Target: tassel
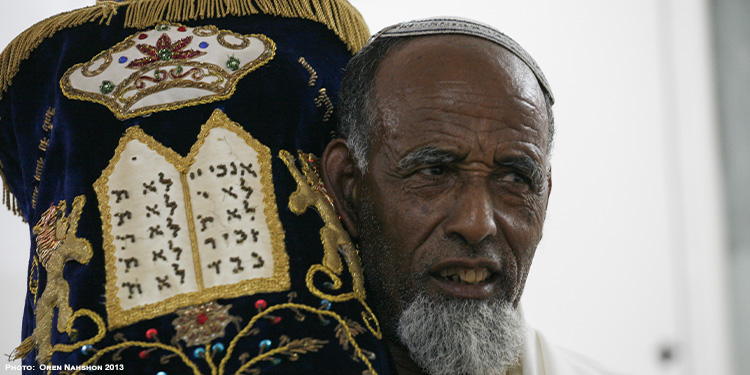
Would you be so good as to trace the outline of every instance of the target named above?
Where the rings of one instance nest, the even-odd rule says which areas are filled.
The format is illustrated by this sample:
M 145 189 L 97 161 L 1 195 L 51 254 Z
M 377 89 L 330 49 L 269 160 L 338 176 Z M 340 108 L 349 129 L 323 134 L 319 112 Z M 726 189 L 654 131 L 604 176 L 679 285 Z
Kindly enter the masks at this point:
M 19 346 L 12 351 L 8 357 L 10 362 L 11 361 L 22 359 L 29 355 L 36 345 L 33 339 L 33 335 L 25 339 Z
M 161 22 L 179 22 L 204 19 L 208 17 L 243 16 L 255 14 L 266 14 L 283 17 L 307 19 L 324 24 L 340 38 L 353 53 L 362 48 L 369 37 L 369 31 L 360 13 L 345 0 L 159 0 L 125 0 L 118 2 L 105 1 L 96 5 L 60 14 L 43 20 L 17 36 L 0 55 L 0 99 L 9 88 L 23 61 L 45 40 L 61 30 L 78 26 L 85 23 L 94 22 L 108 25 L 120 7 L 126 6 L 125 27 L 143 29 Z
M 45 19 L 23 32 L 10 42 L 0 56 L 0 99 L 10 86 L 13 78 L 19 71 L 21 62 L 29 57 L 32 51 L 36 48 L 46 39 L 62 29 L 73 27 L 86 23 L 98 21 L 108 25 L 111 18 L 116 12 L 117 8 L 125 4 L 105 2 L 100 4 L 64 13 Z

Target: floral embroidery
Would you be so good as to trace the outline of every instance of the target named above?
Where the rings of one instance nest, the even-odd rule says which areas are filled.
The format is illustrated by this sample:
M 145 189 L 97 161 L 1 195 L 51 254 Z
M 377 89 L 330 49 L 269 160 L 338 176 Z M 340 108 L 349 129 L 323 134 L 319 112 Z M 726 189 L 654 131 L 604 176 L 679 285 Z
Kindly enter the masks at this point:
M 265 64 L 274 57 L 276 47 L 273 41 L 261 34 L 243 35 L 211 26 L 187 27 L 175 24 L 162 24 L 153 29 L 132 35 L 111 48 L 100 53 L 89 61 L 75 65 L 66 71 L 60 82 L 63 93 L 69 98 L 90 101 L 106 105 L 120 120 L 151 113 L 207 103 L 228 98 L 232 95 L 239 80 L 252 71 Z
M 209 344 L 215 339 L 223 337 L 226 326 L 232 321 L 237 319 L 229 315 L 228 311 L 232 305 L 223 306 L 213 301 L 202 305 L 185 308 L 176 311 L 178 317 L 172 321 L 178 337 L 179 337 L 189 346 L 193 346 Z
M 191 43 L 193 37 L 189 36 L 172 43 L 171 39 L 168 34 L 164 33 L 157 41 L 154 46 L 146 44 L 137 44 L 136 47 L 140 52 L 148 56 L 133 61 L 127 65 L 127 68 L 135 69 L 140 68 L 152 63 L 160 60 L 164 61 L 189 59 L 207 54 L 205 52 L 188 49 L 184 49 Z

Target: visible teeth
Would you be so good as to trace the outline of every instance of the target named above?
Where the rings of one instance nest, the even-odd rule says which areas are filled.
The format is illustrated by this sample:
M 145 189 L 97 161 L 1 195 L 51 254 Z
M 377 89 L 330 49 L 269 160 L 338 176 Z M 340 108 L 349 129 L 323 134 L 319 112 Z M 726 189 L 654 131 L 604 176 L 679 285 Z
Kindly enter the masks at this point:
M 489 270 L 484 268 L 474 269 L 456 267 L 453 267 L 440 270 L 440 276 L 448 280 L 455 282 L 459 282 L 467 284 L 474 284 L 485 281 L 490 276 Z

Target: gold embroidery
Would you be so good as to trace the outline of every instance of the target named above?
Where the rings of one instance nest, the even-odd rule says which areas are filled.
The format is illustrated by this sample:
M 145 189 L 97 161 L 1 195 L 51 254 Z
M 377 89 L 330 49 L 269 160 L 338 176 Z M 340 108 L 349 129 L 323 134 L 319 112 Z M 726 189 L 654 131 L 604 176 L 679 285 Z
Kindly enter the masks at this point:
M 198 2 L 191 0 L 125 0 L 118 2 L 101 2 L 96 5 L 68 12 L 43 20 L 25 31 L 15 38 L 0 55 L 0 99 L 7 90 L 18 71 L 21 63 L 45 40 L 61 30 L 92 22 L 108 25 L 121 6 L 127 7 L 125 27 L 143 29 L 161 22 L 181 22 L 209 18 L 214 16 L 213 8 L 220 9 L 215 17 L 244 16 L 255 14 L 263 14 L 312 20 L 327 26 L 331 30 L 346 44 L 351 52 L 356 52 L 364 46 L 370 34 L 363 19 L 357 10 L 346 1 L 338 0 L 315 0 L 300 2 L 289 0 L 240 0 L 233 2 L 228 6 L 224 0 L 206 0 Z M 284 3 L 294 3 L 293 7 L 289 6 L 283 7 Z
M 204 303 L 221 298 L 232 298 L 262 292 L 286 291 L 290 287 L 289 270 L 289 260 L 284 247 L 284 233 L 278 215 L 272 178 L 270 150 L 217 109 L 203 127 L 189 154 L 184 158 L 146 134 L 137 127 L 130 128 L 122 139 L 109 165 L 94 185 L 103 222 L 106 279 L 106 293 L 108 320 L 111 327 L 119 327 L 172 312 L 179 308 Z M 206 271 L 213 266 L 200 261 L 207 252 L 196 250 L 201 246 L 211 248 L 208 239 L 204 242 L 198 241 L 197 233 L 201 230 L 193 226 L 199 223 L 200 216 L 192 217 L 194 208 L 192 195 L 201 193 L 187 188 L 186 180 L 193 166 L 207 161 L 195 158 L 214 129 L 222 129 L 237 138 L 256 153 L 260 169 L 257 177 L 262 188 L 263 220 L 268 228 L 269 251 L 272 256 L 272 275 L 247 279 L 247 275 L 227 276 L 227 278 L 244 277 L 241 282 L 225 284 L 226 278 L 218 280 L 216 285 L 201 287 L 194 291 L 188 285 L 167 299 L 158 298 L 152 303 L 134 305 L 125 309 L 118 295 L 121 286 L 118 280 L 117 261 L 119 251 L 115 244 L 114 229 L 117 223 L 111 211 L 116 194 L 122 191 L 110 189 L 109 184 L 118 164 L 131 141 L 136 141 L 158 154 L 179 173 L 182 184 L 185 212 L 189 229 L 192 261 L 196 271 L 195 279 L 207 281 Z M 225 166 L 224 174 L 236 173 L 235 179 L 240 177 L 239 169 L 232 171 Z M 237 243 L 253 240 L 251 234 L 237 239 Z M 226 186 L 224 191 L 235 194 L 230 186 Z M 144 182 L 144 195 L 151 192 Z M 258 261 L 258 267 L 263 267 L 266 261 Z M 253 252 L 242 256 L 259 256 Z M 254 213 L 260 215 L 253 207 L 248 207 Z M 217 264 L 215 270 L 217 275 L 220 269 Z M 162 255 L 154 253 L 154 259 Z M 256 231 L 255 236 L 262 234 Z M 239 148 L 231 152 L 239 152 Z
M 193 29 L 193 34 L 197 36 L 206 37 L 216 35 L 220 32 L 218 28 L 216 26 L 212 25 L 205 25 L 203 26 L 198 26 Z
M 325 109 L 324 115 L 322 121 L 324 122 L 328 121 L 333 113 L 334 108 L 332 103 L 326 92 L 326 88 L 321 88 L 319 91 L 319 96 L 314 99 L 315 105 L 319 108 L 324 107 Z
M 45 115 L 45 119 L 42 128 L 45 132 L 49 132 L 53 129 L 53 125 L 52 120 L 56 112 L 55 108 L 53 107 L 49 107 Z
M 33 296 L 33 304 L 36 305 L 37 301 L 38 284 L 39 270 L 39 264 L 37 256 L 33 256 L 32 260 L 32 264 L 30 269 L 29 276 L 28 287 L 30 292 Z
M 315 86 L 315 83 L 318 77 L 317 73 L 316 72 L 312 67 L 305 59 L 304 57 L 299 57 L 298 61 L 309 73 L 310 74 L 310 78 L 308 82 L 308 86 L 312 87 Z
M 218 43 L 226 48 L 230 49 L 239 50 L 246 48 L 251 42 L 250 38 L 246 36 L 236 33 L 225 30 L 221 30 L 217 38 Z M 235 38 L 240 39 L 241 42 L 238 44 L 233 44 L 225 39 L 227 36 L 231 36 Z
M 275 312 L 287 309 L 298 312 L 302 311 L 335 319 L 338 323 L 335 329 L 335 333 L 343 350 L 348 350 L 350 344 L 355 356 L 364 363 L 372 375 L 378 375 L 371 363 L 372 353 L 362 349 L 354 338 L 362 331 L 354 324 L 334 312 L 327 310 L 290 302 L 270 307 L 252 317 L 248 323 L 231 341 L 224 356 L 218 364 L 214 363 L 212 355 L 204 355 L 200 357 L 207 362 L 212 375 L 223 375 L 228 373 L 227 364 L 232 359 L 239 342 L 242 338 L 257 334 L 257 328 L 253 328 L 259 320 L 263 319 Z M 248 372 L 252 373 L 251 367 L 262 361 L 272 360 L 277 355 L 284 355 L 293 361 L 298 359 L 299 355 L 317 351 L 328 342 L 311 338 L 293 339 L 282 336 L 277 347 L 267 351 L 263 351 L 240 366 L 233 374 L 240 375 Z M 182 348 L 173 342 L 173 346 L 157 342 L 127 341 L 97 350 L 82 366 L 89 366 L 95 364 L 105 355 L 109 353 L 117 353 L 127 348 L 162 349 L 181 359 L 183 363 L 191 369 L 193 375 L 201 375 L 200 371 L 195 363 L 183 353 Z M 206 354 L 211 353 L 211 346 L 207 344 L 204 349 Z M 237 356 L 241 359 L 248 356 L 246 352 Z M 74 371 L 74 375 L 81 371 Z
M 378 321 L 365 301 L 366 297 L 364 286 L 364 280 L 359 258 L 348 234 L 343 228 L 332 204 L 326 196 L 322 183 L 313 166 L 309 165 L 316 159 L 312 154 L 299 153 L 299 159 L 303 169 L 303 173 L 295 166 L 294 157 L 287 151 L 281 149 L 279 156 L 284 162 L 297 183 L 297 190 L 290 195 L 289 202 L 289 209 L 297 215 L 303 214 L 309 207 L 314 207 L 323 220 L 324 226 L 319 230 L 324 249 L 324 255 L 322 263 L 311 266 L 306 275 L 306 285 L 310 292 L 320 298 L 335 302 L 342 302 L 357 298 L 365 310 L 361 313 L 365 326 L 378 338 L 382 337 Z M 333 281 L 329 289 L 338 290 L 344 285 L 339 276 L 343 271 L 343 267 L 339 252 L 344 255 L 344 260 L 347 264 L 353 282 L 352 291 L 337 295 L 332 295 L 324 292 L 314 285 L 314 275 L 320 271 Z
M 36 311 L 36 326 L 32 334 L 15 352 L 13 356 L 17 358 L 23 358 L 35 346 L 38 350 L 38 360 L 42 363 L 47 363 L 54 351 L 69 351 L 101 340 L 106 330 L 103 322 L 99 316 L 90 310 L 81 309 L 74 312 L 69 305 L 69 287 L 63 276 L 63 270 L 67 261 L 74 260 L 82 264 L 87 264 L 92 255 L 91 247 L 88 240 L 76 237 L 79 219 L 85 202 L 85 196 L 81 195 L 75 198 L 69 215 L 65 217 L 66 207 L 66 201 L 61 201 L 56 208 L 57 218 L 53 225 L 56 239 L 60 241 L 55 245 L 55 251 L 50 254 L 46 264 L 47 274 L 47 284 L 38 303 Z M 51 340 L 52 325 L 55 308 L 57 308 L 57 331 L 70 335 L 74 332 L 73 323 L 78 317 L 85 316 L 97 323 L 97 335 L 90 339 L 74 344 L 58 344 L 53 347 Z
M 127 73 L 127 77 L 119 82 L 105 81 L 108 87 L 92 91 L 84 77 L 92 78 L 101 74 L 111 66 L 113 53 L 122 52 L 136 45 L 135 39 L 147 33 L 139 32 L 130 36 L 110 49 L 100 53 L 88 62 L 78 64 L 67 70 L 60 81 L 63 93 L 68 98 L 95 102 L 107 106 L 120 120 L 153 113 L 213 102 L 231 97 L 235 91 L 237 82 L 251 72 L 264 65 L 275 56 L 276 44 L 264 35 L 259 34 L 243 35 L 229 31 L 205 26 L 193 31 L 194 35 L 203 37 L 217 35 L 216 42 L 225 48 L 232 50 L 246 50 L 253 40 L 263 45 L 261 52 L 251 49 L 245 51 L 253 59 L 239 63 L 230 72 L 215 62 L 193 60 L 201 55 L 176 59 L 167 58 L 164 62 L 154 57 L 155 61 L 136 67 L 136 71 Z M 152 103 L 142 102 L 145 98 L 173 89 L 193 89 L 189 95 L 177 95 L 173 102 L 163 97 Z M 158 29 L 151 34 L 156 35 L 169 36 L 165 32 Z M 227 41 L 227 36 L 240 40 L 237 44 Z M 111 69 L 124 72 L 127 67 L 119 66 Z M 179 24 L 165 24 L 169 27 L 185 27 Z M 94 70 L 88 70 L 96 63 L 101 65 Z M 83 77 L 75 76 L 79 70 Z

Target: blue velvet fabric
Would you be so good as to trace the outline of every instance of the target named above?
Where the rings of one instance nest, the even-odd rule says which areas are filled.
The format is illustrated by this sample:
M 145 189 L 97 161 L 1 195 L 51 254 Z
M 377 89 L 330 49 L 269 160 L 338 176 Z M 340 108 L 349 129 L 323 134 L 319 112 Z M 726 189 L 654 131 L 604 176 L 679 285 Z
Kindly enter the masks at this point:
M 60 31 L 44 41 L 21 66 L 10 87 L 0 102 L 0 158 L 6 180 L 31 228 L 49 207 L 65 199 L 70 208 L 75 197 L 85 194 L 86 200 L 76 235 L 90 242 L 94 257 L 86 264 L 66 262 L 63 275 L 70 287 L 69 305 L 75 310 L 90 309 L 106 320 L 102 222 L 93 185 L 108 164 L 125 130 L 138 124 L 144 132 L 182 156 L 188 153 L 203 125 L 218 108 L 271 150 L 276 202 L 285 235 L 285 247 L 290 259 L 291 291 L 297 291 L 295 302 L 316 307 L 322 302 L 305 288 L 305 275 L 312 264 L 320 263 L 323 253 L 319 231 L 324 222 L 313 209 L 297 216 L 288 209 L 288 200 L 296 185 L 286 166 L 277 156 L 281 149 L 296 155 L 297 150 L 321 155 L 335 128 L 334 119 L 323 121 L 325 108 L 316 106 L 314 101 L 323 87 L 335 105 L 342 71 L 351 54 L 339 38 L 323 25 L 309 20 L 258 15 L 181 22 L 186 26 L 209 25 L 243 34 L 264 34 L 276 43 L 275 58 L 239 81 L 235 93 L 228 99 L 119 121 L 104 105 L 86 101 L 69 99 L 62 94 L 59 81 L 63 73 L 75 64 L 87 61 L 139 30 L 123 27 L 125 11 L 119 11 L 108 27 L 93 22 Z M 240 339 L 235 353 L 249 353 L 251 358 L 257 355 L 260 342 L 268 338 L 276 345 L 282 335 L 294 338 L 311 337 L 329 342 L 317 352 L 302 355 L 295 361 L 280 355 L 281 362 L 263 361 L 253 367 L 266 374 L 360 374 L 368 368 L 353 356 L 352 348 L 343 350 L 332 328 L 310 313 L 304 321 L 298 321 L 290 310 L 277 313 L 283 320 L 279 325 L 262 318 L 256 326 L 260 333 Z M 175 334 L 173 313 L 107 332 L 106 336 L 87 351 L 55 352 L 50 363 L 57 365 L 84 363 L 95 351 L 125 341 L 148 341 L 146 331 L 157 328 L 160 342 L 167 344 Z M 118 353 L 120 359 L 105 354 L 97 364 L 123 363 L 125 369 L 114 373 L 141 374 L 186 374 L 194 372 L 178 358 L 162 361 L 169 353 L 155 349 L 145 360 L 139 355 L 143 348 L 129 348 Z M 241 317 L 243 327 L 257 311 L 254 303 L 263 298 L 269 306 L 288 302 L 287 292 L 259 294 L 219 301 L 222 305 L 232 304 L 230 314 Z M 389 372 L 385 347 L 374 335 L 366 332 L 355 337 L 359 345 L 374 354 L 373 366 L 380 375 Z M 31 336 L 35 326 L 35 298 L 28 292 L 21 337 Z M 333 304 L 332 309 L 342 316 L 360 321 L 361 305 L 355 301 Z M 97 330 L 91 319 L 79 318 L 74 324 L 79 340 L 91 337 Z M 192 358 L 195 348 L 181 343 L 185 353 L 204 375 L 213 373 L 205 361 Z M 320 76 L 313 87 L 308 86 L 309 72 L 297 61 L 302 55 Z M 30 277 L 38 279 L 38 298 L 45 291 L 46 273 L 42 266 Z M 36 366 L 29 374 L 41 374 L 35 350 L 22 361 L 24 365 Z M 52 344 L 76 342 L 52 327 Z M 46 110 L 54 107 L 53 128 L 48 134 L 43 128 Z M 227 363 L 225 373 L 234 373 L 242 364 L 235 354 Z M 223 339 L 215 340 L 226 345 L 237 333 L 237 328 L 230 323 Z M 44 158 L 44 166 L 39 183 L 34 178 L 37 161 Z M 30 258 L 35 255 L 35 235 L 30 231 Z M 45 153 L 38 146 L 45 136 L 51 139 Z M 36 208 L 32 210 L 32 196 L 35 185 L 38 189 Z M 351 279 L 344 271 L 345 288 L 351 286 Z M 218 363 L 223 357 L 220 351 L 213 361 Z M 25 251 L 21 249 L 3 249 L 7 251 Z

